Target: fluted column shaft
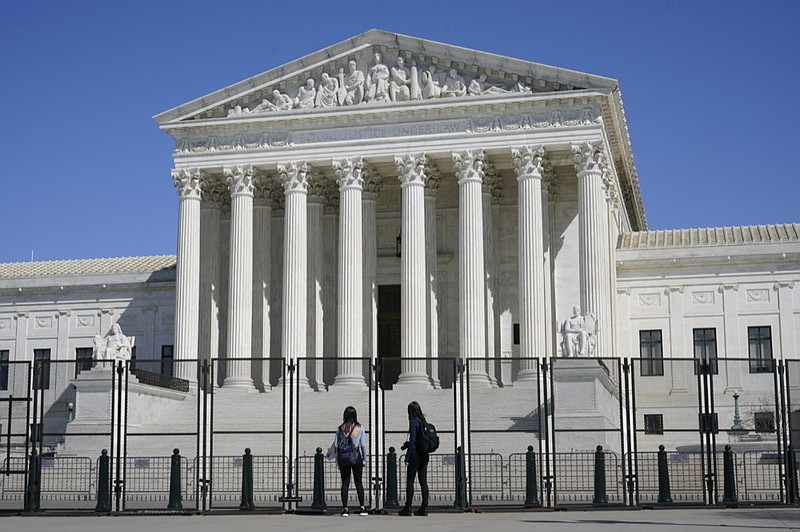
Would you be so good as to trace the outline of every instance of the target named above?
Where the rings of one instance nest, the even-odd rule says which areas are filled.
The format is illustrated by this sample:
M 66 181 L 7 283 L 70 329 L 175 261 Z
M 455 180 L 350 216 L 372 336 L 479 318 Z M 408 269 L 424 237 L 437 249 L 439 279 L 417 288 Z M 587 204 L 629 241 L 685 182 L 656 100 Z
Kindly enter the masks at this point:
M 307 322 L 306 312 L 307 306 L 307 230 L 306 226 L 307 212 L 307 175 L 311 167 L 306 163 L 291 163 L 277 166 L 285 188 L 284 250 L 282 298 L 282 345 L 283 357 L 288 361 L 293 361 L 306 356 L 306 335 L 305 326 Z
M 593 313 L 598 321 L 595 356 L 602 357 L 612 356 L 610 345 L 611 306 L 609 257 L 611 252 L 609 240 L 609 227 L 607 197 L 602 173 L 608 169 L 603 148 L 599 144 L 585 143 L 572 148 L 578 179 L 579 227 L 581 298 L 582 314 Z
M 427 335 L 427 345 L 428 354 L 431 359 L 428 369 L 432 384 L 436 387 L 440 386 L 439 374 L 438 347 L 439 342 L 438 329 L 438 298 L 437 285 L 438 253 L 436 215 L 436 202 L 440 180 L 438 169 L 430 166 L 425 168 L 425 177 L 426 177 L 424 198 L 425 214 L 426 281 L 427 285 L 426 296 L 426 307 L 428 312 Z
M 377 196 L 383 185 L 382 180 L 378 174 L 368 169 L 366 174 L 362 199 L 363 259 L 363 333 L 365 342 L 364 356 L 370 358 L 373 362 L 377 356 L 377 219 L 376 214 Z
M 471 379 L 489 382 L 485 370 L 485 290 L 484 251 L 484 235 L 482 211 L 482 190 L 484 155 L 481 150 L 452 153 L 459 191 L 459 332 L 461 357 L 469 363 Z
M 482 188 L 482 212 L 484 227 L 484 251 L 483 255 L 485 279 L 485 326 L 486 354 L 487 360 L 486 371 L 490 381 L 493 385 L 497 383 L 495 372 L 496 362 L 495 357 L 497 356 L 495 339 L 496 321 L 495 289 L 496 285 L 495 259 L 496 255 L 494 233 L 494 224 L 492 206 L 493 195 L 499 177 L 494 166 L 489 164 L 485 173 Z
M 518 181 L 518 194 L 519 298 L 520 326 L 520 350 L 521 366 L 516 380 L 523 381 L 536 380 L 536 358 L 545 356 L 547 342 L 546 327 L 544 243 L 542 189 L 542 174 L 545 150 L 540 146 L 524 146 L 517 149 L 511 149 Z
M 253 319 L 252 323 L 253 333 L 253 358 L 259 358 L 260 371 L 256 371 L 261 389 L 270 390 L 269 375 L 269 363 L 271 348 L 271 324 L 270 320 L 271 296 L 271 286 L 272 224 L 272 218 L 273 206 L 272 195 L 276 185 L 263 173 L 257 176 L 255 192 L 253 232 Z
M 203 183 L 203 200 L 201 206 L 200 252 L 199 339 L 198 355 L 200 359 L 209 361 L 218 357 L 219 348 L 218 342 L 219 334 L 218 312 L 219 282 L 220 222 L 221 207 L 219 198 L 222 194 L 216 194 L 208 192 L 208 183 Z
M 395 157 L 401 184 L 401 233 L 402 237 L 401 246 L 401 373 L 397 384 L 428 384 L 429 380 L 425 370 L 427 330 L 426 295 L 427 288 L 425 254 L 424 175 L 425 155 L 418 154 Z
M 197 381 L 191 367 L 183 361 L 196 359 L 198 354 L 199 315 L 200 207 L 201 201 L 200 182 L 202 171 L 195 169 L 173 170 L 172 175 L 179 197 L 179 208 L 176 279 L 175 338 L 175 376 Z
M 337 353 L 338 361 L 338 372 L 334 382 L 337 385 L 365 385 L 362 369 L 363 345 L 363 306 L 362 207 L 361 203 L 362 199 L 364 163 L 361 159 L 344 159 L 333 162 L 340 193 L 338 271 L 338 311 L 337 315 L 338 333 Z
M 224 172 L 230 189 L 231 201 L 229 292 L 227 350 L 226 357 L 228 361 L 223 386 L 234 387 L 252 387 L 253 383 L 250 373 L 252 350 L 253 219 L 254 167 L 248 165 L 225 168 Z
M 308 369 L 310 378 L 316 390 L 324 387 L 322 359 L 324 352 L 324 340 L 323 285 L 324 265 L 323 224 L 325 177 L 319 174 L 313 173 L 309 176 L 308 183 L 307 214 L 308 248 L 308 306 L 307 347 L 308 357 L 315 359 L 319 363 L 312 363 Z

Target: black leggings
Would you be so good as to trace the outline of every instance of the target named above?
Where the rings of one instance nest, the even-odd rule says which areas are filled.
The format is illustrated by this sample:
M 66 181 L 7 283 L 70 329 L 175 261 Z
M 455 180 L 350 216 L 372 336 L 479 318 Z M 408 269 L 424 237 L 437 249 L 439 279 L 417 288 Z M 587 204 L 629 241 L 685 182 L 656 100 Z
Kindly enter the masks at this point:
M 427 468 L 429 461 L 429 454 L 416 451 L 410 454 L 407 468 L 406 487 L 406 499 L 405 508 L 410 509 L 413 500 L 414 492 L 414 478 L 418 476 L 420 484 L 422 497 L 422 502 L 420 508 L 427 509 L 429 502 L 429 491 L 427 477 Z
M 348 500 L 351 472 L 353 477 L 360 506 L 365 506 L 365 497 L 362 479 L 363 467 L 363 461 L 359 460 L 354 466 L 340 466 L 340 470 L 342 481 L 341 494 L 342 505 L 345 509 L 348 505 Z

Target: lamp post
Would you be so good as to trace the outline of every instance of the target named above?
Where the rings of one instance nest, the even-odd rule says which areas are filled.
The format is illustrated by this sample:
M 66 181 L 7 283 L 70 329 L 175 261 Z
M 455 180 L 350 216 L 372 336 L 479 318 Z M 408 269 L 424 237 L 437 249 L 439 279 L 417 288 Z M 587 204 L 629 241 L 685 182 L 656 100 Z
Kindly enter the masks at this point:
M 402 247 L 402 231 L 400 231 L 397 236 L 396 239 L 396 257 L 401 257 Z

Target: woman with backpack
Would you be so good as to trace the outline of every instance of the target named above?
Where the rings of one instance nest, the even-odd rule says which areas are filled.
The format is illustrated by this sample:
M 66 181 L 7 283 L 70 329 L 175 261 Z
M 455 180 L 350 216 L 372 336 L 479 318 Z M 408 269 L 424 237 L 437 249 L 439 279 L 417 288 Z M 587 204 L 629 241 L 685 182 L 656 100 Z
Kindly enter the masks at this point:
M 403 444 L 401 448 L 406 450 L 405 461 L 407 467 L 406 484 L 406 501 L 404 507 L 397 515 L 408 516 L 412 515 L 411 509 L 414 493 L 414 478 L 418 476 L 422 495 L 422 502 L 419 508 L 412 514 L 418 516 L 428 516 L 429 492 L 427 478 L 427 468 L 429 461 L 429 453 L 420 448 L 419 442 L 426 420 L 420 406 L 416 401 L 411 401 L 408 406 L 409 432 L 409 440 Z
M 360 515 L 367 515 L 362 477 L 364 462 L 367 457 L 367 445 L 363 426 L 358 422 L 356 408 L 349 406 L 343 411 L 343 421 L 336 431 L 332 447 L 335 452 L 342 479 L 341 491 L 342 507 L 341 515 L 345 517 L 349 516 L 348 503 L 350 480 L 352 474 L 355 485 L 360 506 Z

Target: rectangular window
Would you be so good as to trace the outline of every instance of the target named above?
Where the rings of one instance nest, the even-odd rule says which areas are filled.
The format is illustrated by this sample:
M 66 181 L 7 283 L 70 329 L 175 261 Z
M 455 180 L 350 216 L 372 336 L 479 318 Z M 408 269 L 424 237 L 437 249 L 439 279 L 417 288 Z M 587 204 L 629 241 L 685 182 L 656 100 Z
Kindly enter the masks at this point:
M 698 371 L 698 366 L 705 368 L 702 372 L 709 372 L 712 374 L 718 374 L 718 367 L 716 337 L 716 332 L 715 328 L 699 328 L 693 330 L 694 357 L 697 362 L 695 369 L 695 375 Z
M 757 326 L 753 327 L 748 327 L 748 348 L 750 373 L 770 373 L 774 371 L 772 350 L 771 343 L 771 327 L 767 326 Z
M 663 362 L 662 339 L 662 334 L 661 330 L 643 330 L 639 332 L 640 340 L 641 376 L 664 376 Z
M 136 368 L 136 346 L 131 347 L 131 357 L 129 367 L 131 371 L 135 370 Z
M 161 374 L 168 376 L 173 376 L 173 345 L 162 345 L 161 350 Z
M 645 434 L 663 434 L 663 414 L 644 414 L 644 426 Z
M 9 350 L 0 350 L 0 391 L 4 391 L 8 390 L 9 374 Z
M 770 433 L 775 432 L 775 420 L 772 412 L 764 411 L 759 412 L 754 412 L 754 428 L 757 433 Z
M 93 366 L 93 348 L 76 348 L 75 378 L 83 371 L 86 370 L 91 370 Z
M 520 331 L 520 324 L 518 323 L 514 323 L 513 326 L 513 345 L 520 345 L 521 334 Z
M 34 349 L 34 389 L 39 390 L 45 390 L 49 389 L 50 379 L 50 359 L 51 353 L 50 349 Z

